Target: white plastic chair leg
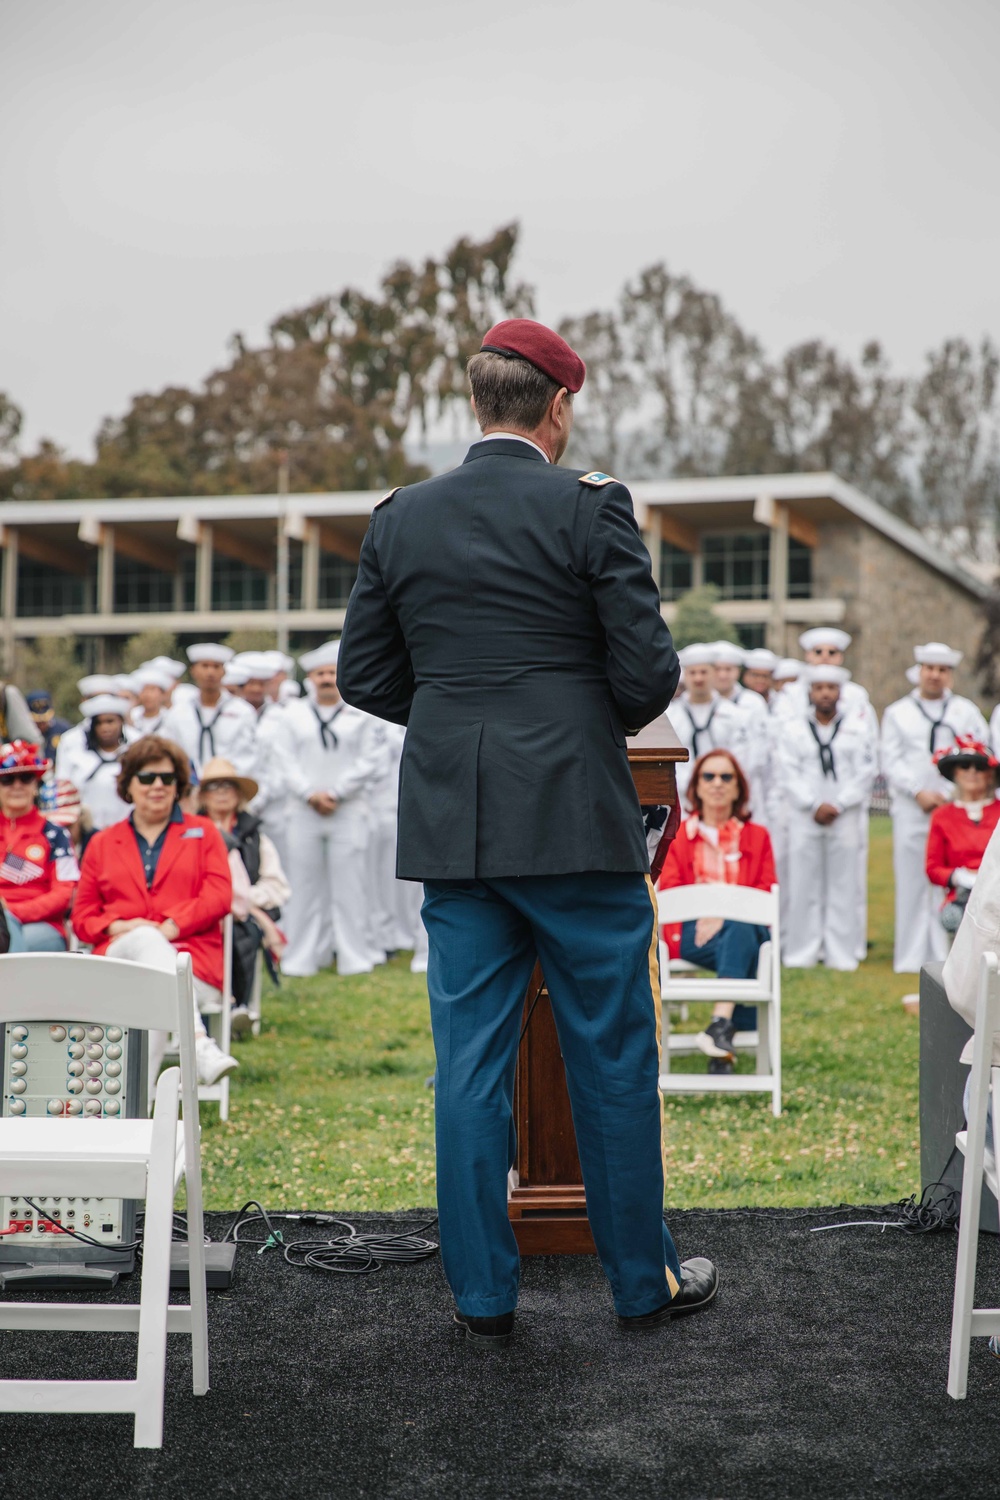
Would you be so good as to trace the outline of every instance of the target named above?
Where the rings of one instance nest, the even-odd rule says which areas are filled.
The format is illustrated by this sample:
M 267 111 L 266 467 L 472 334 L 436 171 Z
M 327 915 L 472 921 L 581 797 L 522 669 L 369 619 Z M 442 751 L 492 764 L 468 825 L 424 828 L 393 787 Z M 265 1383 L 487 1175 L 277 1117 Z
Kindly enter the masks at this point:
M 989 971 L 984 962 L 977 1005 L 976 1027 L 960 1214 L 959 1241 L 956 1268 L 948 1383 L 948 1394 L 954 1399 L 964 1399 L 966 1395 L 974 1298 L 985 1146 L 987 1105 L 989 1094 L 992 1035 L 989 1025 L 990 1016 Z
M 173 1217 L 174 1163 L 178 1109 L 178 1074 L 170 1071 L 159 1082 L 154 1115 L 144 1227 L 137 1362 L 134 1447 L 162 1448 L 170 1257 Z

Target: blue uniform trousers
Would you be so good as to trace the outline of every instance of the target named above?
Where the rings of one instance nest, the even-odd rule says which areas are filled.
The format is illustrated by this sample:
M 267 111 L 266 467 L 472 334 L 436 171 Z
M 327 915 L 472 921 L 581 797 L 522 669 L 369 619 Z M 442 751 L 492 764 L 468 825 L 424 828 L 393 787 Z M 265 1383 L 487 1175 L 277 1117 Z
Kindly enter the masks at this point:
M 437 1064 L 435 1079 L 438 1204 L 442 1261 L 459 1310 L 470 1317 L 500 1315 L 516 1307 L 520 1260 L 507 1212 L 507 1174 L 514 1161 L 513 1087 L 524 998 L 537 954 L 546 978 L 565 1065 L 592 1232 L 620 1316 L 644 1315 L 667 1302 L 681 1280 L 677 1253 L 664 1223 L 658 1040 L 659 987 L 656 957 L 656 914 L 652 886 L 641 873 L 590 873 L 426 882 L 422 913 L 429 940 L 428 988 Z
M 680 954 L 682 959 L 714 971 L 718 978 L 750 979 L 756 976 L 760 947 L 771 937 L 768 927 L 726 919 L 718 934 L 700 947 L 695 944 L 696 923 L 692 921 L 682 924 Z M 757 1023 L 757 1007 L 739 1004 L 735 1007 L 733 1020 L 737 1030 L 753 1030 Z

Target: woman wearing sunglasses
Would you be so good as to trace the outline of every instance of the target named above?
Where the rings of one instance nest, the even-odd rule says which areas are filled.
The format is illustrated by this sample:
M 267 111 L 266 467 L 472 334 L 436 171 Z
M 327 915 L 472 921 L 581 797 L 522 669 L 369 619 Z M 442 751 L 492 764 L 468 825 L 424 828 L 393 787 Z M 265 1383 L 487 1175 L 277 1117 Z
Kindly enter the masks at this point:
M 44 818 L 36 804 L 43 776 L 52 768 L 41 747 L 17 740 L 0 746 L 0 905 L 5 911 L 10 953 L 65 951 L 67 944 L 65 923 L 80 873 L 67 830 Z
M 997 799 L 998 760 L 984 744 L 971 735 L 959 735 L 955 743 L 937 752 L 933 759 L 938 772 L 955 786 L 954 800 L 935 809 L 931 815 L 926 848 L 926 872 L 931 883 L 944 891 L 944 897 L 938 911 L 939 920 L 949 934 L 954 934 L 960 925 L 988 843 L 1000 819 L 1000 803 Z
M 225 1055 L 205 1031 L 199 1009 L 221 1010 L 224 953 L 221 924 L 232 903 L 232 885 L 227 852 L 219 831 L 209 819 L 182 812 L 179 804 L 190 785 L 190 765 L 185 753 L 172 741 L 150 734 L 130 744 L 122 755 L 117 794 L 133 808 L 130 817 L 95 834 L 86 849 L 72 921 L 76 936 L 96 952 L 173 971 L 177 951 L 190 953 L 194 977 L 199 1081 L 212 1084 L 239 1065 Z M 166 1040 L 161 1034 L 150 1033 L 150 1077 L 155 1078 Z
M 681 825 L 668 851 L 659 882 L 661 889 L 708 883 L 738 884 L 768 891 L 777 883 L 771 841 L 766 828 L 749 821 L 749 783 L 737 759 L 727 750 L 713 750 L 701 756 L 693 767 L 686 796 L 692 813 Z M 702 918 L 697 921 L 665 925 L 664 936 L 670 955 L 714 971 L 719 978 L 747 979 L 755 976 L 760 948 L 770 935 L 766 927 L 716 918 Z M 733 1041 L 737 1027 L 733 1002 L 717 1002 L 710 1024 L 696 1038 L 699 1048 L 708 1055 L 710 1073 L 732 1073 L 735 1059 Z M 753 1011 L 740 1006 L 747 1026 L 755 1024 Z

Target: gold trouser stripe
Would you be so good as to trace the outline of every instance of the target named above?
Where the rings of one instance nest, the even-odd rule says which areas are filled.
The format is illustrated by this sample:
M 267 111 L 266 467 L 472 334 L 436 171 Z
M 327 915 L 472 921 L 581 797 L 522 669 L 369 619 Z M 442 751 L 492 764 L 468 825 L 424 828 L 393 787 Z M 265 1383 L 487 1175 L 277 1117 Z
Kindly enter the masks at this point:
M 646 885 L 651 902 L 653 918 L 652 936 L 648 954 L 649 976 L 656 1023 L 656 1032 L 659 1070 L 662 1071 L 662 1007 L 659 966 L 659 924 L 657 898 L 651 878 L 647 874 Z M 661 1158 L 665 1183 L 666 1173 L 665 1143 L 663 1137 L 665 1117 L 662 1091 L 658 1089 L 660 1120 Z
M 669 1266 L 665 1266 L 665 1273 L 667 1282 L 672 1298 L 676 1296 L 680 1289 L 679 1283 Z

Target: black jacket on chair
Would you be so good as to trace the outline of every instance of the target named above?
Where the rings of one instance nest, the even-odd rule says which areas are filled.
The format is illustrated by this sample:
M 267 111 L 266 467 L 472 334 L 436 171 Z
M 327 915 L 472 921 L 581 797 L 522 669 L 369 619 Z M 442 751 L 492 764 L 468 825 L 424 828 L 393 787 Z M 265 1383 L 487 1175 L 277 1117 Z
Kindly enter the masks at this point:
M 401 878 L 434 880 L 607 871 L 649 871 L 642 817 L 627 760 L 625 730 L 636 731 L 665 710 L 679 680 L 679 667 L 627 489 L 615 480 L 550 465 L 535 447 L 513 438 L 493 438 L 474 444 L 461 468 L 397 491 L 376 507 L 361 551 L 359 575 L 348 606 L 338 664 L 339 691 L 355 707 L 408 727 L 400 773 L 397 873 Z

